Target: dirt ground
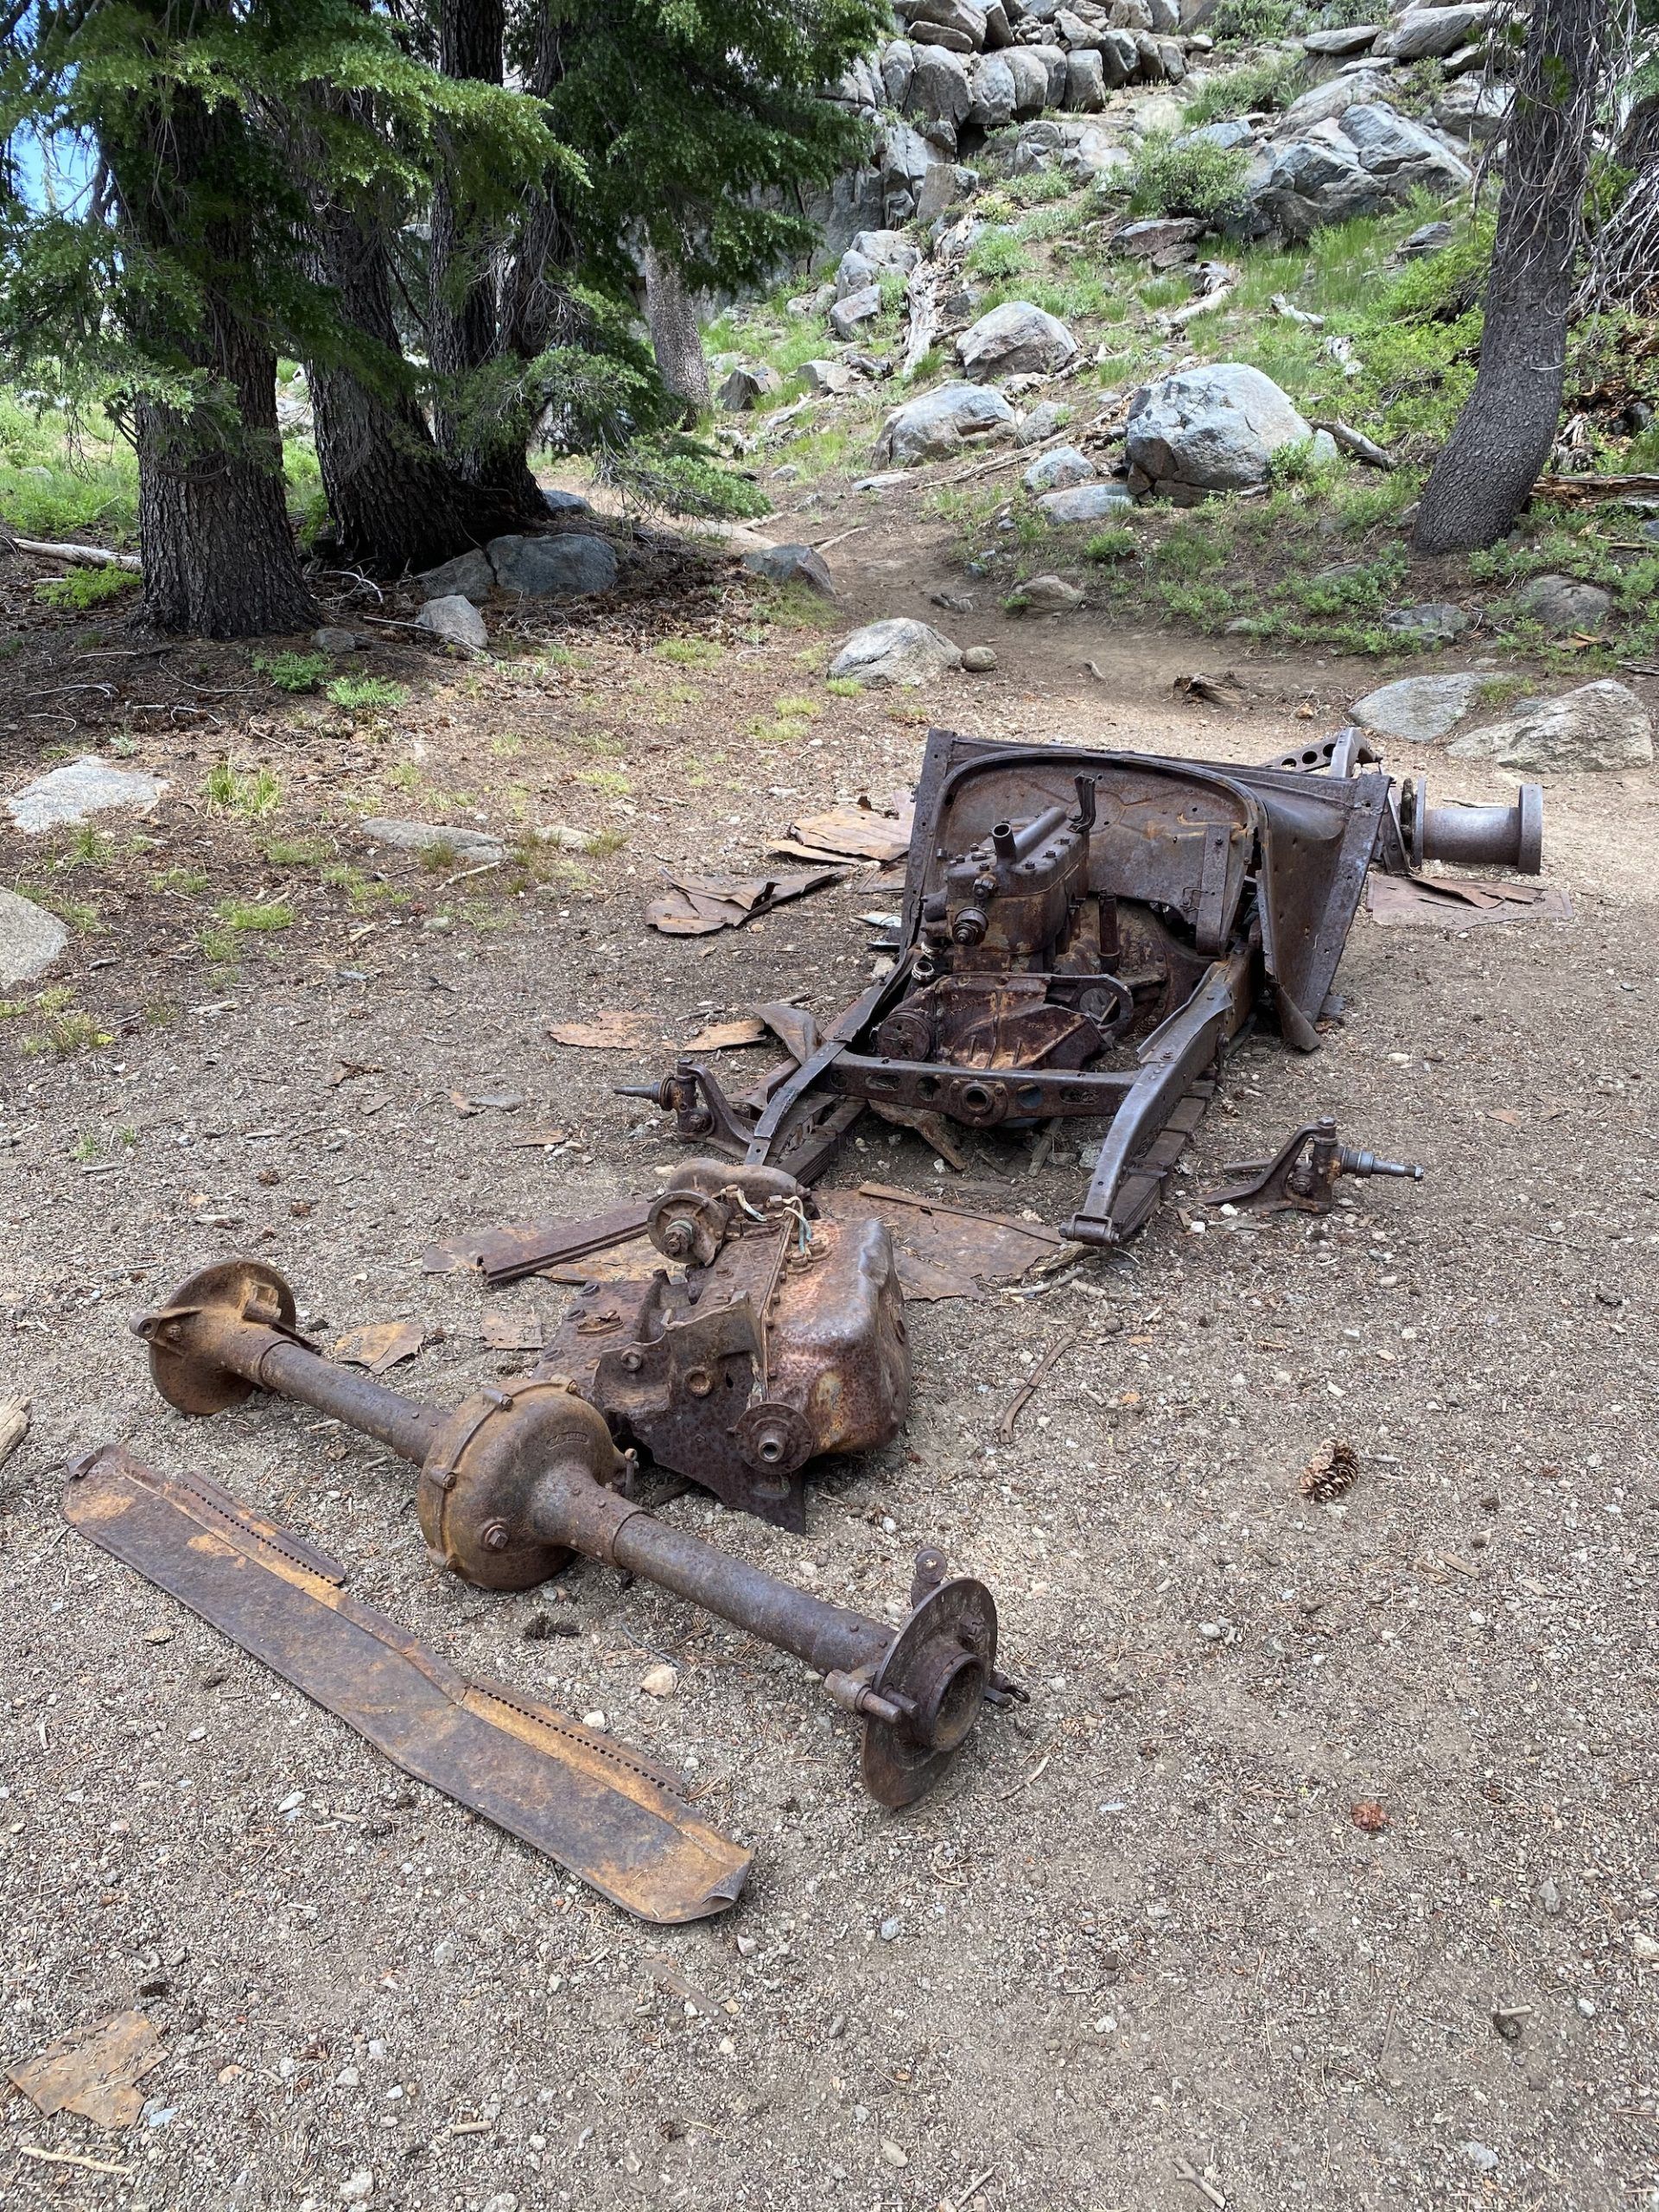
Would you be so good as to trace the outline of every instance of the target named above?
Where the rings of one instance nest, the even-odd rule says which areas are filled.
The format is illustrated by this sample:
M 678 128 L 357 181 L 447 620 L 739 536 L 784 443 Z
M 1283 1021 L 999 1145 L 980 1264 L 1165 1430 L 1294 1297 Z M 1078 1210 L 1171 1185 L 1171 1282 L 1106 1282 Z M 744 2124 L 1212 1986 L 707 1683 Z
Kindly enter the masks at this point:
M 872 613 L 925 613 L 944 573 L 898 528 L 847 548 L 833 631 L 763 623 L 724 585 L 683 610 L 715 658 L 676 663 L 672 605 L 486 679 L 390 641 L 360 658 L 413 696 L 366 731 L 308 703 L 196 739 L 93 701 L 173 782 L 146 835 L 73 871 L 104 925 L 76 937 L 62 976 L 112 1042 L 63 1059 L 0 1041 L 0 1389 L 33 1395 L 34 1430 L 1 1475 L 0 2066 L 130 2005 L 154 2020 L 168 2050 L 130 2134 L 0 2101 L 0 2194 L 9 2204 L 180 2212 L 651 2205 L 1021 2212 L 1376 2206 L 1659 2207 L 1659 1752 L 1656 1735 L 1655 968 L 1659 781 L 1563 779 L 1546 792 L 1546 874 L 1571 888 L 1573 919 L 1456 932 L 1356 925 L 1339 980 L 1347 1015 L 1312 1058 L 1248 1040 L 1192 1151 L 1190 1184 L 1326 1111 L 1351 1140 L 1425 1165 L 1422 1185 L 1361 1184 L 1328 1224 L 1159 1215 L 1137 1243 L 1035 1294 L 914 1307 L 917 1410 L 899 1446 L 817 1482 L 804 1541 L 686 1496 L 665 1515 L 825 1593 L 895 1610 L 923 1541 L 991 1585 L 1027 1707 L 988 1714 L 938 1795 L 895 1816 L 861 1795 L 855 1730 L 791 1662 L 649 1587 L 581 1564 L 548 1590 L 499 1599 L 441 1580 L 423 1552 L 404 1466 L 364 1440 L 275 1402 L 191 1425 L 156 1397 L 126 1319 L 203 1260 L 251 1249 L 290 1274 L 315 1332 L 412 1314 L 445 1332 L 391 1380 L 442 1401 L 518 1364 L 479 1341 L 486 1307 L 559 1312 L 565 1293 L 420 1274 L 435 1232 L 600 1207 L 649 1188 L 679 1154 L 649 1110 L 612 1095 L 713 1015 L 797 988 L 824 1015 L 868 975 L 867 877 L 715 939 L 665 941 L 640 923 L 662 862 L 747 863 L 797 812 L 909 781 L 929 719 L 990 734 L 1067 736 L 1249 761 L 1329 726 L 1377 670 L 1238 655 L 1096 620 L 950 619 L 960 643 L 991 637 L 1001 666 L 914 700 L 824 696 L 822 644 Z M 113 1437 L 164 1466 L 207 1471 L 348 1563 L 355 1587 L 456 1662 L 605 1725 L 673 1769 L 756 1858 L 735 1910 L 680 1931 L 640 1927 L 520 1845 L 417 1784 L 60 1522 L 65 1459 Z M 615 849 L 566 874 L 461 887 L 363 845 L 342 790 L 377 811 L 504 827 L 557 815 L 614 832 Z M 361 873 L 355 891 L 266 861 L 251 826 L 211 812 L 199 782 L 219 743 L 281 775 L 280 829 L 322 836 Z M 187 860 L 222 891 L 291 899 L 292 926 L 208 966 L 183 894 L 146 886 Z M 1036 1175 L 1017 1139 L 976 1141 L 979 1197 L 1063 1220 L 1084 1173 L 1068 1148 Z M 614 1007 L 648 1011 L 663 1042 L 638 1058 L 554 1048 L 546 1023 Z M 861 1128 L 836 1177 L 938 1185 L 925 1147 Z M 1310 1506 L 1297 1476 L 1326 1436 L 1351 1441 L 1363 1473 L 1342 1503 Z M 1231 664 L 1249 688 L 1241 713 L 1178 704 L 1173 676 Z M 1443 796 L 1496 796 L 1502 779 L 1401 748 Z M 3 737 L 6 790 L 35 772 L 48 728 L 19 717 Z M 997 1421 L 1021 1374 L 1071 1338 L 1007 1446 Z M 9 839 L 7 880 L 43 882 L 51 862 Z M 799 693 L 822 711 L 745 734 Z M 680 1671 L 671 1699 L 639 1687 L 664 1657 Z

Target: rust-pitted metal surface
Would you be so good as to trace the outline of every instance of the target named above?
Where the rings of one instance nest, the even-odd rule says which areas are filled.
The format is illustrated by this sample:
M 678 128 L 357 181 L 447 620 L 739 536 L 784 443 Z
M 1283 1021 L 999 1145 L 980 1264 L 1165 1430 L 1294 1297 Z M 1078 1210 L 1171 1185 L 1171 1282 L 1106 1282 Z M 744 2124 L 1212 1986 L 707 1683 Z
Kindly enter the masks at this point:
M 725 1097 L 708 1071 L 683 1066 L 655 1094 L 707 1139 L 764 1167 L 821 1124 L 829 1103 L 868 1103 L 903 1123 L 943 1128 L 939 1117 L 979 1129 L 1071 1116 L 1110 1122 L 1088 1193 L 1066 1227 L 1069 1236 L 1095 1245 L 1121 1243 L 1145 1222 L 1204 1112 L 1221 1058 L 1247 1024 L 1267 1018 L 1293 1048 L 1312 1052 L 1369 868 L 1408 872 L 1427 855 L 1535 870 L 1541 856 L 1541 801 L 1530 785 L 1508 808 L 1431 808 L 1421 778 L 1400 783 L 1380 769 L 1371 743 L 1353 729 L 1255 769 L 1058 746 L 1013 745 L 931 731 L 918 790 L 902 923 L 890 971 L 830 1026 L 816 1051 L 770 1090 L 760 1111 Z
M 201 1476 L 166 1476 L 112 1444 L 73 1465 L 63 1503 L 67 1518 L 84 1535 L 178 1599 L 373 1745 L 397 1766 L 544 1853 L 630 1912 L 650 1922 L 677 1924 L 709 1916 L 732 1905 L 741 1891 L 752 1855 L 701 1818 L 667 1777 L 645 1758 L 512 1689 L 464 1677 L 391 1621 L 349 1594 L 340 1567 Z
M 665 1260 L 685 1262 L 683 1274 L 658 1268 L 648 1281 L 596 1286 L 574 1301 L 545 1344 L 538 1372 L 568 1377 L 605 1414 L 618 1441 L 647 1449 L 654 1460 L 713 1491 L 726 1503 L 800 1533 L 806 1528 L 803 1469 L 813 1458 L 880 1448 L 898 1434 L 909 1410 L 912 1374 L 901 1286 L 890 1231 L 874 1214 L 823 1219 L 807 1191 L 778 1169 L 748 1170 L 719 1160 L 686 1162 L 652 1205 L 650 1236 Z
M 235 1379 L 334 1414 L 420 1465 L 416 1504 L 428 1547 L 443 1567 L 485 1588 L 524 1590 L 548 1579 L 575 1551 L 654 1582 L 800 1657 L 886 1749 L 866 1758 L 866 1783 L 885 1804 L 906 1804 L 929 1787 L 976 1719 L 981 1705 L 1024 1694 L 995 1669 L 996 1611 L 988 1591 L 964 1578 L 946 1583 L 939 1554 L 923 1554 L 907 1620 L 895 1629 L 798 1589 L 657 1518 L 614 1486 L 626 1468 L 603 1416 L 567 1378 L 539 1375 L 479 1393 L 453 1410 L 423 1406 L 362 1376 L 350 1377 L 296 1336 L 294 1294 L 276 1270 L 250 1261 L 202 1271 L 132 1325 L 148 1344 L 157 1387 L 185 1412 L 195 1409 L 176 1386 L 183 1375 L 201 1407 L 235 1402 Z M 903 1649 L 901 1679 L 889 1681 L 882 1672 L 893 1652 Z M 969 1679 L 976 1691 L 963 1721 Z

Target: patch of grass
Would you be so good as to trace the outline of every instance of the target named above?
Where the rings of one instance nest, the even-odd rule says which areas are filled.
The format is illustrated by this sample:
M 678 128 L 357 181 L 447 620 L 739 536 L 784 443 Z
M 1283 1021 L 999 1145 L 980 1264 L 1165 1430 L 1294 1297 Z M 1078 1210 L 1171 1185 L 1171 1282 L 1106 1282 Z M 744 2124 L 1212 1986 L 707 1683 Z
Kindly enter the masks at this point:
M 103 1049 L 113 1041 L 112 1033 L 104 1029 L 94 1016 L 73 1007 L 49 1016 L 41 1028 L 22 1037 L 22 1051 L 33 1056 L 48 1055 L 64 1059 L 82 1052 Z
M 283 931 L 292 926 L 295 918 L 292 908 L 284 901 L 259 903 L 233 900 L 222 901 L 216 911 L 225 927 L 239 933 L 265 934 Z
M 119 597 L 138 587 L 140 580 L 132 571 L 110 567 L 76 566 L 61 578 L 43 580 L 35 585 L 35 598 L 42 603 L 62 609 L 83 611 Z
M 156 892 L 189 897 L 199 897 L 208 890 L 212 880 L 207 870 L 181 865 L 176 865 L 152 874 L 149 886 Z
M 1285 108 L 1306 85 L 1305 65 L 1296 55 L 1278 52 L 1210 79 L 1186 104 L 1184 120 L 1188 129 L 1259 111 L 1274 111 Z
M 711 668 L 720 664 L 724 658 L 724 649 L 717 641 L 700 637 L 664 639 L 651 649 L 657 657 L 677 664 L 695 668 Z
M 318 652 L 308 653 L 286 651 L 267 655 L 255 654 L 252 666 L 279 690 L 295 695 L 315 692 L 331 664 L 329 655 Z
M 269 864 L 277 867 L 321 866 L 327 859 L 331 848 L 321 838 L 287 838 L 272 836 L 261 841 L 259 849 Z
M 826 679 L 825 688 L 832 696 L 842 698 L 854 698 L 861 696 L 864 688 L 857 680 L 851 677 L 831 677 Z
M 112 837 L 92 824 L 84 823 L 73 831 L 67 849 L 55 863 L 58 867 L 70 869 L 84 866 L 103 866 L 114 857 L 116 847 Z
M 632 788 L 630 778 L 620 770 L 596 767 L 578 772 L 578 781 L 604 796 L 620 798 L 629 796 Z
M 818 702 L 803 696 L 784 696 L 775 700 L 771 718 L 757 717 L 747 725 L 747 734 L 760 742 L 797 742 L 823 711 Z
M 1205 27 L 1219 46 L 1260 44 L 1287 38 L 1298 29 L 1305 19 L 1305 10 L 1293 0 L 1218 0 Z
M 1244 181 L 1251 162 L 1245 149 L 1225 149 L 1205 142 L 1179 147 L 1169 134 L 1148 134 L 1138 149 L 1128 175 L 1130 210 L 1136 214 L 1192 217 L 1217 225 L 1242 212 L 1245 203 Z
M 280 798 L 281 784 L 274 772 L 262 766 L 244 775 L 226 756 L 215 763 L 204 781 L 204 795 L 209 806 L 251 822 L 274 811 Z
M 32 408 L 9 393 L 0 393 L 0 512 L 17 534 L 38 539 L 130 545 L 136 538 L 137 474 L 133 449 L 99 410 L 90 410 L 78 419 L 46 404 Z
M 103 927 L 100 909 L 93 903 L 74 899 L 49 887 L 33 886 L 27 893 L 36 903 L 55 914 L 67 927 L 89 934 L 99 932 Z
M 369 876 L 352 863 L 341 861 L 331 864 L 321 871 L 323 883 L 343 893 L 353 912 L 365 912 L 410 904 L 408 894 L 383 878 Z
M 963 265 L 968 274 L 989 278 L 1018 276 L 1026 268 L 1027 261 L 1019 234 L 1012 228 L 992 227 L 985 231 L 969 250 Z
M 350 711 L 369 711 L 394 709 L 404 703 L 408 695 L 406 686 L 381 678 L 342 677 L 331 681 L 325 688 L 325 696 L 334 706 Z
M 458 865 L 460 859 L 459 849 L 450 841 L 440 838 L 423 846 L 419 851 L 419 865 L 430 873 L 445 873 L 452 870 Z
M 1140 541 L 1135 531 L 1126 525 L 1113 525 L 1095 534 L 1085 540 L 1082 548 L 1083 556 L 1096 563 L 1111 564 L 1129 558 L 1139 550 Z

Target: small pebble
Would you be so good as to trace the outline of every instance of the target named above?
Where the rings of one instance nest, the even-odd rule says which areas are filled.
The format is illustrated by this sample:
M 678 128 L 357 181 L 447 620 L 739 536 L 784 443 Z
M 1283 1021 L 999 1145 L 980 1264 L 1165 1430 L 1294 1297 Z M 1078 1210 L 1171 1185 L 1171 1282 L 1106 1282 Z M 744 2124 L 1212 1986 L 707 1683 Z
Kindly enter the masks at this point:
M 963 651 L 961 664 L 964 671 L 970 673 L 983 673 L 994 671 L 998 664 L 995 649 L 988 645 L 969 646 Z
M 642 1692 L 655 1698 L 664 1699 L 675 1695 L 679 1675 L 672 1665 L 663 1663 L 648 1669 L 641 1679 L 639 1687 Z
M 1464 2142 L 1461 2147 L 1465 2156 L 1471 2164 L 1483 2172 L 1491 2172 L 1498 2163 L 1497 2152 L 1491 2147 L 1475 2140 Z
M 881 1941 L 890 1942 L 897 1939 L 902 1931 L 903 1923 L 900 1918 L 895 1916 L 886 1919 L 880 1923 L 879 1933 Z
M 584 1726 L 596 1731 L 604 1731 L 607 1725 L 607 1717 L 603 1711 L 594 1710 L 583 1714 L 582 1722 Z
M 1553 1879 L 1546 1878 L 1538 1885 L 1535 1893 L 1536 1902 L 1546 1914 L 1554 1916 L 1560 1914 L 1562 1908 L 1561 1893 Z
M 1576 1999 L 1576 2007 L 1580 2015 L 1587 2019 L 1596 2017 L 1597 2008 L 1593 2001 L 1588 1998 L 1581 1996 Z
M 881 2157 L 886 2164 L 896 2169 L 906 2167 L 908 2164 L 907 2153 L 897 2144 L 890 2139 L 883 2139 L 880 2147 Z

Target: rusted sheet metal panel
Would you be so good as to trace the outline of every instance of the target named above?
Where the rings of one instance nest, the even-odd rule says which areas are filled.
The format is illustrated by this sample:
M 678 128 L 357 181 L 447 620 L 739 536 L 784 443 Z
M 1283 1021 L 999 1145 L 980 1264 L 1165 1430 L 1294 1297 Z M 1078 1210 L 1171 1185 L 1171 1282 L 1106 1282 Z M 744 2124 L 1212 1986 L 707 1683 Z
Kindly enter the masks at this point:
M 398 1767 L 533 1846 L 639 1918 L 673 1925 L 725 1910 L 739 1896 L 752 1855 L 702 1819 L 649 1762 L 512 1689 L 466 1678 L 388 1618 L 350 1596 L 338 1566 L 201 1477 L 167 1477 L 112 1445 L 77 1465 L 65 1494 L 65 1515 L 80 1532 L 181 1601 L 361 1735 Z

